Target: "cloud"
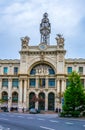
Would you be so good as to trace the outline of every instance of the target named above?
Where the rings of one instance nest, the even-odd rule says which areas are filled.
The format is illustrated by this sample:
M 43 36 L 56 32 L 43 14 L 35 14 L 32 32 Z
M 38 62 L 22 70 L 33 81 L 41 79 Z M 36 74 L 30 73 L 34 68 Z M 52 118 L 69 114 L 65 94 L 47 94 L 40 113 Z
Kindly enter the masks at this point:
M 51 23 L 51 40 L 52 44 L 55 43 L 54 39 L 56 35 L 56 33 L 63 33 L 64 37 L 65 35 L 66 43 L 67 41 L 70 42 L 75 38 L 80 35 L 79 34 L 80 32 L 83 33 L 82 35 L 84 35 L 84 31 L 83 28 L 81 31 L 82 22 L 85 16 L 85 12 L 84 8 L 85 2 L 84 0 L 79 1 L 75 0 L 76 1 L 72 0 L 53 0 L 55 1 L 49 0 L 27 0 L 12 0 L 10 3 L 10 0 L 7 1 L 3 0 L 3 4 L 0 0 L 0 5 L 3 5 L 0 10 L 0 33 L 4 33 L 4 32 L 8 34 L 8 36 L 15 37 L 13 36 L 17 36 L 18 39 L 21 35 L 21 37 L 24 35 L 29 35 L 29 36 L 31 39 L 31 43 L 34 44 L 39 43 L 40 38 L 39 37 L 39 26 L 44 12 L 46 12 L 49 14 L 49 18 Z M 65 44 L 68 46 L 68 43 Z M 75 42 L 71 43 L 74 44 L 74 43 Z M 79 36 L 81 37 L 81 35 Z M 13 40 L 14 42 L 14 39 Z

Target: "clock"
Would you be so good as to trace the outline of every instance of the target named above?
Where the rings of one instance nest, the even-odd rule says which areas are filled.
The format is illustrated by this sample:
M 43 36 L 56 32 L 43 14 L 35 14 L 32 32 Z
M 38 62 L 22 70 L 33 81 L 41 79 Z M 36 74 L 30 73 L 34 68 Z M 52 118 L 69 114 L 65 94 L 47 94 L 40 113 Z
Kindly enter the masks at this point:
M 47 45 L 43 43 L 39 45 L 39 49 L 41 50 L 45 50 L 47 46 Z

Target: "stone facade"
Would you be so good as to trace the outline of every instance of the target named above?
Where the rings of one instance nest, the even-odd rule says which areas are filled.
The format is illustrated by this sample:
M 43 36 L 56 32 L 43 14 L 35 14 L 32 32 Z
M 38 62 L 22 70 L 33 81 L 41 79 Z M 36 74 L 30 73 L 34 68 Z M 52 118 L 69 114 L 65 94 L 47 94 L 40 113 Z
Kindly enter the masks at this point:
M 59 33 L 56 38 L 56 45 L 50 45 L 43 43 L 41 43 L 37 46 L 30 46 L 29 43 L 29 37 L 25 37 L 21 38 L 21 49 L 19 53 L 20 53 L 20 60 L 0 60 L 0 99 L 4 99 L 6 101 L 0 106 L 2 107 L 6 106 L 9 110 L 14 108 L 18 108 L 19 112 L 20 110 L 21 112 L 23 107 L 25 112 L 27 110 L 31 107 L 34 107 L 38 109 L 38 108 L 42 110 L 54 110 L 57 108 L 61 108 L 61 100 L 63 96 L 63 92 L 65 91 L 67 84 L 68 78 L 68 74 L 72 72 L 72 71 L 76 71 L 80 73 L 81 74 L 81 78 L 84 88 L 85 86 L 85 59 L 65 59 L 66 50 L 64 48 L 64 38 Z

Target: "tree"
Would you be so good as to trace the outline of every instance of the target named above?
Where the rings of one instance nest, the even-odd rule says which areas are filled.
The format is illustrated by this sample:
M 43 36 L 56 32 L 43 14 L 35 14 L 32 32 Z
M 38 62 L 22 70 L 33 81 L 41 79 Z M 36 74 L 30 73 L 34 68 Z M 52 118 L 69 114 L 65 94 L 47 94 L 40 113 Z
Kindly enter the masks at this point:
M 71 114 L 73 116 L 79 116 L 81 112 L 85 110 L 85 95 L 82 83 L 81 82 L 80 75 L 76 72 L 72 72 L 69 77 L 68 79 L 69 83 L 69 84 L 64 94 L 64 99 L 63 112 L 67 114 Z

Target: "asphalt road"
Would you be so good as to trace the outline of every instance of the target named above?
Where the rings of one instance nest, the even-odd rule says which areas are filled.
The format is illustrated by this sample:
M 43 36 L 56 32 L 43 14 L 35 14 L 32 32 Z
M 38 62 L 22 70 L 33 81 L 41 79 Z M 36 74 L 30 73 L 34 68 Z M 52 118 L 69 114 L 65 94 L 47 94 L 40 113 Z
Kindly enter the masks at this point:
M 85 120 L 83 119 L 76 119 L 60 118 L 56 116 L 58 115 L 54 114 L 27 114 L 11 113 L 0 113 L 0 130 L 85 130 Z

